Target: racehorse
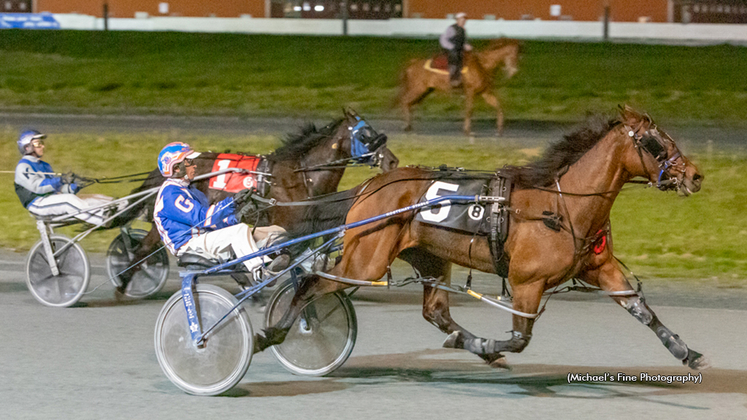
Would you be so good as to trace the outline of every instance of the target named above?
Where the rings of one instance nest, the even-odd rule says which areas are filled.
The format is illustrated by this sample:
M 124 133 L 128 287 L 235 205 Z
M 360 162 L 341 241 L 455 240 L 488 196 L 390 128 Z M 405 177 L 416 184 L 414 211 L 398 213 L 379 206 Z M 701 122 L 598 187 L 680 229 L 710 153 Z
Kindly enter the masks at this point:
M 479 94 L 491 106 L 496 109 L 496 122 L 498 135 L 502 135 L 504 122 L 503 112 L 499 101 L 493 91 L 495 70 L 502 64 L 506 79 L 511 78 L 518 70 L 518 62 L 520 47 L 519 41 L 508 39 L 493 40 L 484 50 L 478 52 L 465 54 L 462 78 L 462 84 L 465 96 L 465 118 L 463 130 L 468 136 L 471 132 L 471 120 L 475 96 Z M 420 59 L 411 61 L 403 74 L 398 101 L 404 113 L 406 125 L 405 130 L 411 130 L 411 107 L 419 103 L 435 89 L 450 92 L 454 89 L 450 84 L 448 71 L 431 68 L 431 60 Z
M 657 126 L 650 117 L 627 107 L 621 108 L 620 117 L 612 120 L 592 119 L 581 128 L 550 147 L 539 160 L 522 167 L 504 167 L 495 174 L 493 180 L 509 179 L 513 189 L 502 214 L 508 219 L 508 231 L 502 250 L 493 251 L 488 237 L 449 229 L 417 220 L 415 212 L 404 212 L 377 222 L 347 229 L 344 235 L 342 260 L 327 273 L 303 276 L 288 309 L 276 324 L 255 337 L 255 351 L 282 342 L 305 304 L 324 294 L 337 291 L 350 286 L 329 279 L 334 276 L 338 278 L 374 281 L 385 275 L 391 262 L 397 257 L 409 262 L 422 277 L 433 281 L 424 283 L 423 317 L 448 335 L 443 347 L 465 349 L 478 355 L 493 366 L 506 366 L 502 352 L 520 352 L 528 345 L 544 293 L 573 277 L 600 288 L 639 321 L 653 330 L 672 355 L 694 369 L 708 366 L 705 357 L 690 348 L 662 323 L 623 274 L 613 254 L 609 219 L 613 203 L 623 186 L 635 177 L 643 177 L 662 190 L 675 190 L 684 195 L 699 191 L 703 177 L 697 167 L 680 152 L 674 140 Z M 450 315 L 448 293 L 436 287 L 440 284 L 449 286 L 452 263 L 490 273 L 505 271 L 513 294 L 513 327 L 510 339 L 501 341 L 477 337 L 455 322 Z M 328 224 L 353 223 L 409 206 L 428 196 L 437 182 L 451 179 L 449 174 L 415 167 L 406 167 L 380 175 L 345 194 L 352 199 L 343 205 L 337 200 L 333 209 L 317 209 L 319 213 L 331 214 L 333 210 L 346 215 Z M 444 204 L 439 211 L 448 211 Z
M 377 132 L 354 111 L 344 109 L 344 117 L 318 129 L 311 123 L 302 128 L 299 134 L 286 136 L 280 147 L 271 154 L 263 157 L 267 164 L 258 166 L 270 173 L 255 187 L 262 192 L 265 183 L 269 188 L 264 197 L 279 202 L 296 202 L 317 196 L 335 192 L 349 162 L 380 167 L 385 172 L 397 167 L 399 160 L 386 146 L 387 136 Z M 262 217 L 255 221 L 259 225 L 277 225 L 291 230 L 301 218 L 304 207 L 270 206 L 263 211 Z M 147 218 L 152 222 L 155 196 L 116 218 L 110 227 L 123 226 L 140 215 L 145 209 L 148 213 Z M 151 253 L 161 239 L 154 224 L 134 253 L 134 261 L 139 261 Z M 223 155 L 206 151 L 195 159 L 197 175 L 213 172 L 219 165 L 219 160 Z M 196 182 L 199 189 L 208 196 L 211 203 L 217 202 L 234 193 L 215 188 L 215 177 Z M 160 186 L 165 180 L 155 168 L 141 186 L 132 191 L 133 194 Z M 220 185 L 227 185 L 235 174 L 225 174 Z

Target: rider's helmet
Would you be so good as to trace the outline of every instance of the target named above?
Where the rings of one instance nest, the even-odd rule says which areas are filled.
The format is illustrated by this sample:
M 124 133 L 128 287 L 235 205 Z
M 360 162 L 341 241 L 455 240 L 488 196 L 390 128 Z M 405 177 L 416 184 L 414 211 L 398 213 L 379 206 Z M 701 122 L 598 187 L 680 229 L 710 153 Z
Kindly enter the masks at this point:
M 33 148 L 32 144 L 33 140 L 42 139 L 46 138 L 46 135 L 39 132 L 35 130 L 26 130 L 21 133 L 17 142 L 18 149 L 21 154 L 25 155 L 33 153 Z
M 159 154 L 158 159 L 158 167 L 162 175 L 167 178 L 174 176 L 174 170 L 177 165 L 187 159 L 193 159 L 200 155 L 200 153 L 194 151 L 188 144 L 180 142 L 173 142 L 164 147 Z

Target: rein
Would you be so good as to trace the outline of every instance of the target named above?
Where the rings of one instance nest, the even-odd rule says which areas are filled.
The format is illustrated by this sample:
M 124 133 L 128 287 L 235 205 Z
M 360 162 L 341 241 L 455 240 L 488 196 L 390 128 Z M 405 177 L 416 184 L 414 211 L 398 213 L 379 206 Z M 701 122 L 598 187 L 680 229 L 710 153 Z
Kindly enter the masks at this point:
M 306 167 L 299 168 L 294 170 L 294 172 L 308 172 L 324 170 L 343 169 L 348 167 L 363 166 L 369 166 L 365 164 L 355 161 L 360 158 L 352 157 L 344 158 L 329 162 Z M 360 157 L 368 157 L 373 155 L 376 153 L 369 153 L 367 154 Z M 341 165 L 336 165 L 339 163 L 345 163 Z M 354 162 L 351 164 L 350 162 Z

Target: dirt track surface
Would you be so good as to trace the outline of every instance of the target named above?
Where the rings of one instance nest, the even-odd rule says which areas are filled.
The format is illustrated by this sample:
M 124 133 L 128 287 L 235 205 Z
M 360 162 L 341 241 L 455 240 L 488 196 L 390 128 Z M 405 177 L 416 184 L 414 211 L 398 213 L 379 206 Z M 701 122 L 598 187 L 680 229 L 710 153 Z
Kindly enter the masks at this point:
M 178 133 L 182 132 L 201 133 L 261 134 L 279 135 L 294 132 L 304 123 L 310 121 L 323 125 L 328 123 L 330 119 L 273 118 L 142 116 L 114 115 L 110 116 L 0 113 L 0 119 L 8 130 L 15 132 L 25 128 L 34 127 L 46 133 L 65 132 L 140 132 L 149 131 Z M 680 146 L 700 148 L 706 146 L 710 140 L 714 146 L 741 149 L 747 148 L 747 127 L 730 127 L 664 124 L 664 128 L 677 140 Z M 507 120 L 503 139 L 519 141 L 523 144 L 539 144 L 559 139 L 564 133 L 573 128 L 574 124 L 539 121 Z M 453 120 L 414 120 L 414 134 L 434 136 L 462 136 L 462 123 L 457 114 Z M 378 131 L 390 134 L 403 134 L 403 121 L 394 119 L 365 118 Z M 473 138 L 496 138 L 494 119 L 473 119 Z
M 358 419 L 451 417 L 548 418 L 560 419 L 611 418 L 743 419 L 747 414 L 747 340 L 743 327 L 747 322 L 747 294 L 742 287 L 690 281 L 679 285 L 667 280 L 651 280 L 646 283 L 648 301 L 663 321 L 692 347 L 710 357 L 714 368 L 702 372 L 701 383 L 590 381 L 568 381 L 568 374 L 650 376 L 697 375 L 674 360 L 653 334 L 607 298 L 585 292 L 554 296 L 537 324 L 531 344 L 522 354 L 508 354 L 511 371 L 491 369 L 470 353 L 440 348 L 444 335 L 420 317 L 420 288 L 360 290 L 353 296 L 359 324 L 357 344 L 349 361 L 329 378 L 309 378 L 290 375 L 268 352 L 256 354 L 242 383 L 222 397 L 192 397 L 181 392 L 162 374 L 153 350 L 154 322 L 165 300 L 179 288 L 175 267 L 163 292 L 149 300 L 118 303 L 105 276 L 103 255 L 91 255 L 93 275 L 90 290 L 100 284 L 75 307 L 64 309 L 47 308 L 35 301 L 25 287 L 24 255 L 0 251 L 0 317 L 4 322 L 0 351 L 0 404 L 4 418 L 128 419 L 133 418 L 194 419 L 215 418 L 354 418 Z M 512 326 L 509 315 L 466 298 L 453 300 L 453 317 L 480 336 L 505 339 Z M 496 278 L 479 274 L 474 283 L 478 290 L 493 293 L 500 289 Z M 257 306 L 247 307 L 255 331 L 261 327 L 263 315 Z M 210 282 L 236 292 L 230 280 L 217 279 Z M 395 277 L 407 275 L 405 266 L 396 266 Z M 454 283 L 464 282 L 464 273 L 457 270 Z

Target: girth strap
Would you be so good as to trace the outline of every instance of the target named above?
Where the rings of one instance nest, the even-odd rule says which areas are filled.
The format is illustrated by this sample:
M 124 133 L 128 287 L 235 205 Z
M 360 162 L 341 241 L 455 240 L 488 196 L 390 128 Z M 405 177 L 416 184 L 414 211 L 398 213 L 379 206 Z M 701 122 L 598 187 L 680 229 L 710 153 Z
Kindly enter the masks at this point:
M 498 171 L 495 178 L 491 179 L 489 195 L 501 197 L 505 199 L 503 202 L 494 202 L 491 206 L 489 218 L 490 225 L 489 240 L 490 249 L 496 273 L 502 277 L 507 277 L 508 273 L 508 261 L 505 260 L 504 245 L 508 235 L 509 229 L 509 215 L 508 204 L 510 201 L 510 196 L 512 184 L 512 179 L 504 176 Z

